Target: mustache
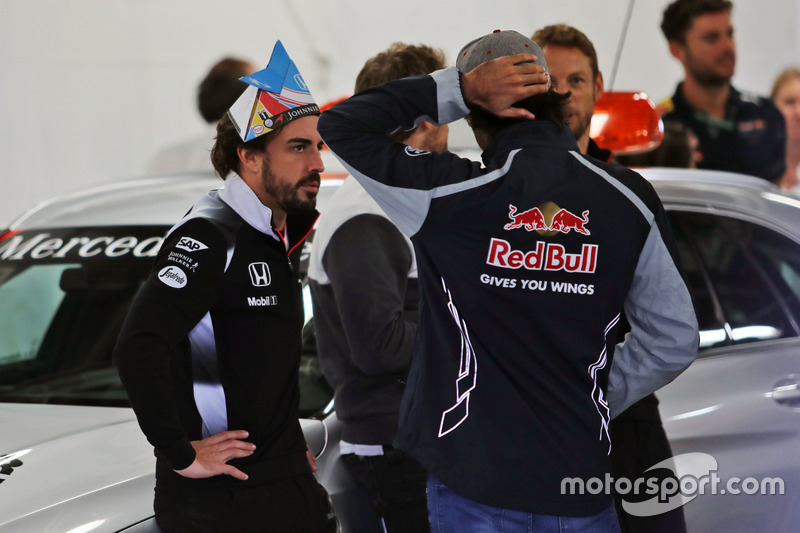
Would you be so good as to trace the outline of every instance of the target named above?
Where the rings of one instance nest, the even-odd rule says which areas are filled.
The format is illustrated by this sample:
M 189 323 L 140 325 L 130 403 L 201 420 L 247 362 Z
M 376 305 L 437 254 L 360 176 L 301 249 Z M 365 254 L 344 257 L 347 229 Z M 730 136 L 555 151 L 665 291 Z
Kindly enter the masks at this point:
M 304 177 L 297 182 L 296 188 L 300 188 L 308 184 L 313 184 L 320 185 L 321 181 L 320 173 L 314 172 Z

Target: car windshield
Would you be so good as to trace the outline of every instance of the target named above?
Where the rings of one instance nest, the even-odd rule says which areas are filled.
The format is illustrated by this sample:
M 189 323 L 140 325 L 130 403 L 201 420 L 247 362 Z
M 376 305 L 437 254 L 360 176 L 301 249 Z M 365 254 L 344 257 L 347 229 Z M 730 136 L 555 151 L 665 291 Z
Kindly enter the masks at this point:
M 135 228 L 77 228 L 31 231 L 5 235 L 0 242 L 0 401 L 55 403 L 119 406 L 129 403 L 111 361 L 111 352 L 130 303 L 148 272 L 166 229 L 162 227 L 139 227 Z
M 111 360 L 112 351 L 131 302 L 147 275 L 168 228 L 162 226 L 106 227 L 45 229 L 0 235 L 0 402 L 50 403 L 76 405 L 129 406 L 127 396 Z M 310 320 L 310 306 L 307 302 L 307 323 L 304 332 L 304 349 L 300 376 L 302 416 L 309 416 L 325 409 L 333 394 L 321 373 L 314 344 L 313 324 Z

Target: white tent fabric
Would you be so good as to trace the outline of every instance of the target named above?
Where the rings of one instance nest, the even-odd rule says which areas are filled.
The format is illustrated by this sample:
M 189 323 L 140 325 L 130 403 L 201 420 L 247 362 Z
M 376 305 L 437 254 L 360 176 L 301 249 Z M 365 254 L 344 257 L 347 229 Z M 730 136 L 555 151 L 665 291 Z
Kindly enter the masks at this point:
M 50 0 L 31 2 L 0 0 L 0 177 L 0 228 L 30 207 L 53 196 L 91 185 L 144 175 L 148 162 L 163 147 L 203 133 L 205 127 L 195 109 L 195 87 L 211 64 L 225 55 L 243 56 L 259 65 L 266 64 L 275 39 L 281 39 L 320 103 L 351 93 L 354 79 L 366 59 L 396 41 L 431 44 L 444 50 L 450 63 L 463 43 L 494 29 L 513 29 L 528 34 L 549 23 L 566 22 L 584 31 L 595 44 L 608 83 L 630 0 L 561 0 L 557 1 L 499 0 L 479 2 L 472 0 L 408 0 L 390 3 L 371 0 L 341 0 L 325 2 L 308 0 L 230 0 L 220 3 L 185 0 Z M 800 24 L 799 0 L 764 0 L 756 3 L 739 0 L 734 10 L 738 52 L 736 87 L 765 94 L 778 70 L 800 61 L 800 43 L 796 32 Z M 669 55 L 658 25 L 667 0 L 636 0 L 614 87 L 619 90 L 645 90 L 657 101 L 671 94 L 683 71 Z

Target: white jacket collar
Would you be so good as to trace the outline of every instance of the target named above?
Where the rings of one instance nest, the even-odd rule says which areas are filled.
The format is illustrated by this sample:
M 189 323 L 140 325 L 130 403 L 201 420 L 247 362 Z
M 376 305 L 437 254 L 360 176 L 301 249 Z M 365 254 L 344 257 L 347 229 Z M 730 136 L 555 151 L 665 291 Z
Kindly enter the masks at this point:
M 225 186 L 220 198 L 235 211 L 250 225 L 259 231 L 280 241 L 284 240 L 274 231 L 272 224 L 272 210 L 263 204 L 247 183 L 236 173 L 232 171 L 225 180 Z

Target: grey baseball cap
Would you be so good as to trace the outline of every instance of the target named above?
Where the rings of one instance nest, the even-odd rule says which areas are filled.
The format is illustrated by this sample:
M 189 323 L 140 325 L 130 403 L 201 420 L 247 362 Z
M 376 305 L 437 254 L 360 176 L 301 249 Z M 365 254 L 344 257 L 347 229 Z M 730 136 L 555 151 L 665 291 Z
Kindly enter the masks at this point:
M 513 30 L 496 30 L 491 33 L 476 39 L 465 45 L 459 53 L 456 62 L 456 67 L 463 73 L 469 72 L 481 64 L 490 60 L 506 56 L 522 53 L 531 53 L 537 56 L 535 63 L 543 66 L 549 77 L 549 72 L 541 48 L 529 38 Z

